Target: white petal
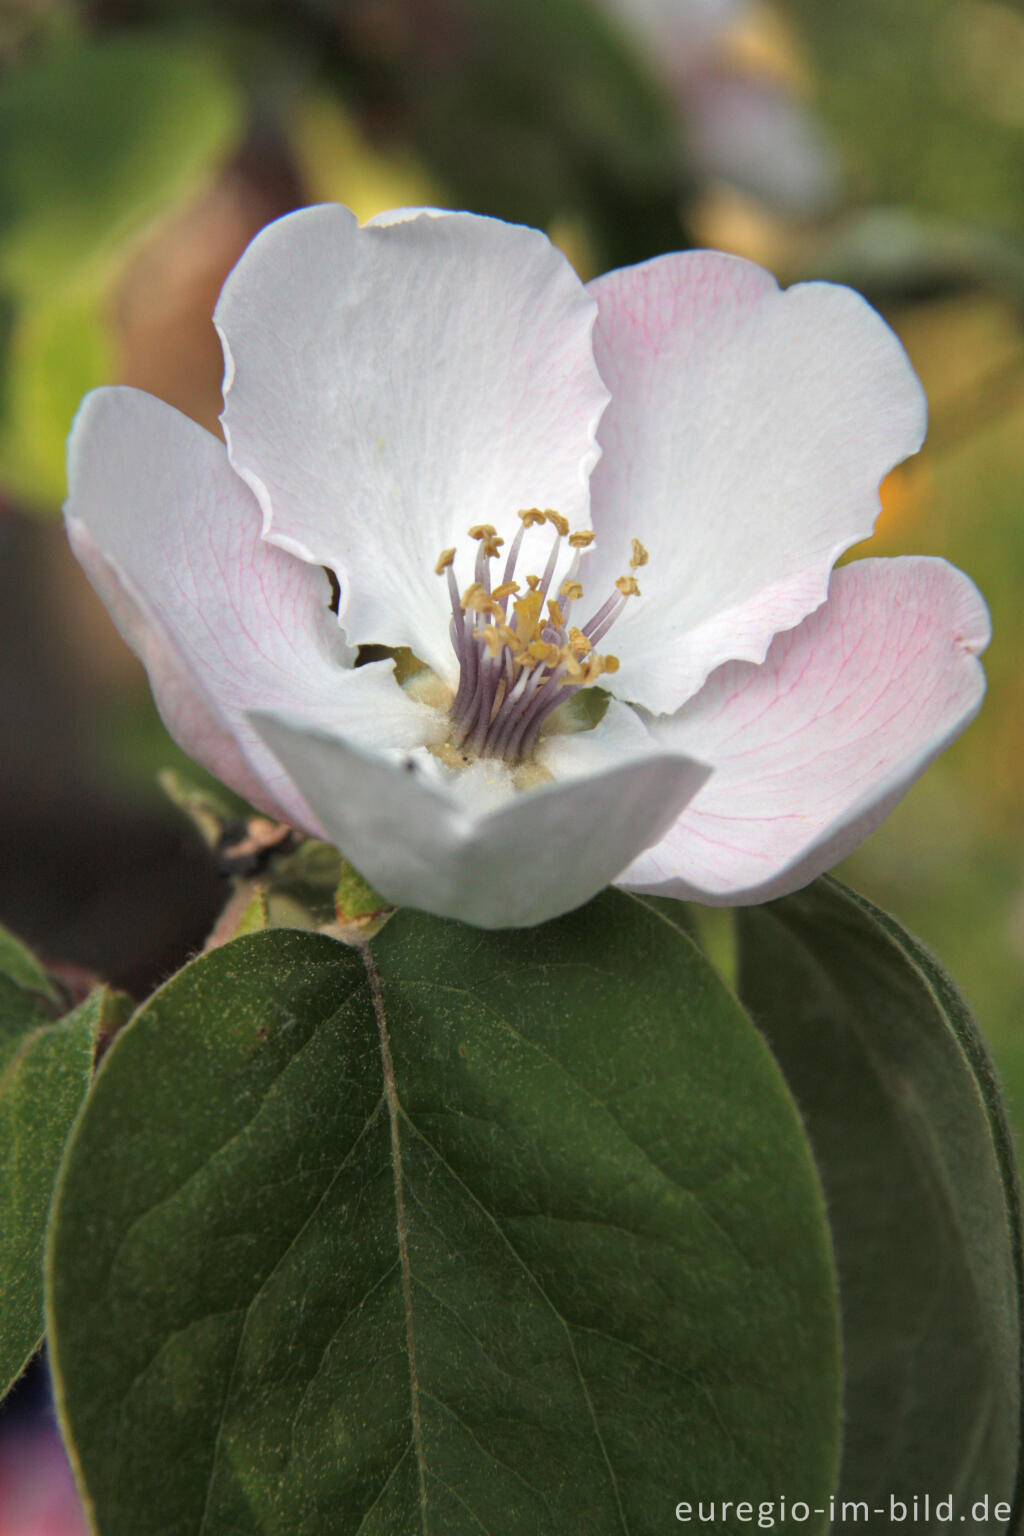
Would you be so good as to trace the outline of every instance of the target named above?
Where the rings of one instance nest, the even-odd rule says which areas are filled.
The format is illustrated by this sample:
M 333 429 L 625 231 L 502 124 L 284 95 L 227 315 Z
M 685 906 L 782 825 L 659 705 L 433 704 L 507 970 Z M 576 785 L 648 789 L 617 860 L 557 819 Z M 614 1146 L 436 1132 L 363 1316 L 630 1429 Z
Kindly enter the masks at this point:
M 338 723 L 382 746 L 409 746 L 429 738 L 432 716 L 406 698 L 387 664 L 348 671 L 350 661 L 328 608 L 330 589 L 324 572 L 270 547 L 259 538 L 260 512 L 250 492 L 230 468 L 223 446 L 216 438 L 166 404 L 137 390 L 113 387 L 89 394 L 76 417 L 69 444 L 68 532 L 77 554 L 125 639 L 146 665 L 159 709 L 171 733 L 191 756 L 259 807 L 315 832 L 321 829 L 301 797 L 244 715 L 253 707 L 285 707 L 328 728 Z
M 414 753 L 391 759 L 368 753 L 284 715 L 254 714 L 254 723 L 316 811 L 331 839 L 386 899 L 486 928 L 535 925 L 582 904 L 612 880 L 640 850 L 659 839 L 706 777 L 706 769 L 679 752 L 647 748 L 642 758 L 633 754 L 592 775 L 509 796 L 493 809 L 467 804 L 438 773 L 424 772 Z
M 941 559 L 909 558 L 858 561 L 835 572 L 827 604 L 796 629 L 777 638 L 762 667 L 732 662 L 715 673 L 698 696 L 673 717 L 651 723 L 654 739 L 712 763 L 715 772 L 662 842 L 634 862 L 620 884 L 720 905 L 766 901 L 799 888 L 847 854 L 880 823 L 914 781 L 977 713 L 985 689 L 979 657 L 990 637 L 988 612 L 972 581 Z
M 535 754 L 538 762 L 559 781 L 589 775 L 599 770 L 634 757 L 648 756 L 653 746 L 651 734 L 646 724 L 632 708 L 613 698 L 608 701 L 606 712 L 593 728 L 581 731 L 554 732 L 540 737 Z
M 920 447 L 926 419 L 925 397 L 897 338 L 865 301 L 848 289 L 823 283 L 801 284 L 781 293 L 769 273 L 741 258 L 693 251 L 611 274 L 590 286 L 600 302 L 595 354 L 614 397 L 599 430 L 604 453 L 592 479 L 593 518 L 599 541 L 588 576 L 587 598 L 598 602 L 625 565 L 632 534 L 648 547 L 651 562 L 638 573 L 643 597 L 631 600 L 605 645 L 621 657 L 621 671 L 605 684 L 616 694 L 661 713 L 674 712 L 726 659 L 762 660 L 773 635 L 796 624 L 825 600 L 831 566 L 842 551 L 871 532 L 878 510 L 877 484 L 892 466 Z
M 441 548 L 463 545 L 470 525 L 490 522 L 510 539 L 519 509 L 554 506 L 578 526 L 587 521 L 589 472 L 597 456 L 595 429 L 608 397 L 592 356 L 595 305 L 564 258 L 536 231 L 466 214 L 405 210 L 361 229 L 347 209 L 327 204 L 281 219 L 258 235 L 229 278 L 215 312 L 226 355 L 224 424 L 233 464 L 253 488 L 265 513 L 264 534 L 278 545 L 334 570 L 342 586 L 340 618 L 351 642 L 406 645 L 448 679 L 454 670 L 445 584 L 433 574 Z

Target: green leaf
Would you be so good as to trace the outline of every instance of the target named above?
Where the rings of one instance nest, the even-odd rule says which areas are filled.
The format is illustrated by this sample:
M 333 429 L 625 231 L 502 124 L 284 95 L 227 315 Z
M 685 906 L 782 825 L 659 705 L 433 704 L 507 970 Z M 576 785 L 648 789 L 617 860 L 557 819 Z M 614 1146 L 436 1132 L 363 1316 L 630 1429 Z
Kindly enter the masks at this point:
M 10 982 L 13 987 L 52 1003 L 57 1003 L 57 995 L 41 964 L 26 946 L 4 926 L 0 924 L 0 976 Z
M 192 192 L 237 139 L 242 111 L 236 89 L 212 56 L 163 36 L 130 34 L 96 43 L 68 43 L 8 75 L 0 93 L 0 213 L 0 275 L 15 293 L 40 296 L 104 280 L 111 257 L 148 222 Z
M 0 925 L 0 1075 L 5 1072 L 27 1036 L 37 1029 L 51 1022 L 59 1011 L 59 1001 L 55 990 L 35 956 L 7 929 Z
M 578 913 L 533 931 L 488 934 L 405 911 L 395 916 L 366 953 L 314 934 L 273 930 L 239 939 L 193 962 L 146 1004 L 110 1050 L 74 1135 L 62 1172 L 48 1261 L 50 1337 L 62 1420 L 103 1536 L 393 1533 L 641 1536 L 673 1528 L 677 1501 L 800 1494 L 821 1507 L 834 1481 L 838 1432 L 837 1317 L 824 1211 L 803 1131 L 776 1067 L 755 1030 L 669 911 L 611 892 Z
M 0 1392 L 4 1392 L 20 1374 L 43 1334 L 43 1253 L 46 1225 L 55 1176 L 68 1133 L 90 1081 L 97 1042 L 124 1016 L 126 1000 L 100 988 L 62 1021 L 43 1024 L 25 1033 L 0 1074 Z
M 164 767 L 157 773 L 157 782 L 174 806 L 188 817 L 208 847 L 215 848 L 220 844 L 227 826 L 242 820 L 252 812 L 247 805 L 218 783 L 209 781 L 200 769 L 196 774 L 171 767 Z
M 843 1301 L 846 1424 L 841 1496 L 877 1502 L 915 1494 L 952 1495 L 959 1506 L 988 1494 L 993 1503 L 1012 1499 L 1018 1464 L 1020 1407 L 1020 1219 L 1013 1151 L 991 1068 L 968 1010 L 935 960 L 891 919 L 833 880 L 823 880 L 790 898 L 739 914 L 741 995 L 766 1034 L 805 1117 L 828 1200 Z

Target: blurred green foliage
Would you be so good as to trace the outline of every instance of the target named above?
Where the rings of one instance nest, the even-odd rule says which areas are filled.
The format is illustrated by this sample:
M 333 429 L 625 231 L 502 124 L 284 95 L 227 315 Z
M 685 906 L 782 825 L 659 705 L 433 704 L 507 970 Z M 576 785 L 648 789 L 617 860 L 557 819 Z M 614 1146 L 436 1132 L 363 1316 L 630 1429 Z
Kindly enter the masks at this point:
M 0 286 L 8 315 L 0 428 L 0 478 L 9 490 L 32 501 L 59 502 L 63 493 L 63 444 L 77 403 L 87 389 L 116 377 L 117 364 L 105 309 L 115 277 L 133 241 L 154 218 L 166 214 L 191 194 L 238 136 L 241 122 L 241 97 L 224 70 L 199 48 L 152 36 L 114 37 L 97 43 L 62 39 L 59 45 L 8 74 L 0 94 Z
M 994 0 L 786 0 L 786 10 L 798 24 L 818 74 L 818 108 L 838 134 L 844 152 L 850 197 L 924 211 L 1020 234 L 1024 232 L 1024 94 L 1024 16 L 1016 5 Z
M 194 46 L 173 46 L 168 40 L 127 35 L 94 44 L 68 43 L 10 76 L 0 97 L 0 134 L 7 150 L 0 164 L 0 280 L 20 298 L 48 297 L 55 288 L 93 288 L 102 282 L 124 244 L 147 221 L 186 195 L 238 133 L 240 103 L 223 69 Z

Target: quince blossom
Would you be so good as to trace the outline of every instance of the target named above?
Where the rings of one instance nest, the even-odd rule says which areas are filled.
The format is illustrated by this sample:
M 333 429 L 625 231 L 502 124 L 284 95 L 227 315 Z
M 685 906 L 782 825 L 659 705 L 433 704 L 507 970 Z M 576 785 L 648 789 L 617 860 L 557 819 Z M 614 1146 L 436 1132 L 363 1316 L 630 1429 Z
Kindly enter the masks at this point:
M 334 843 L 387 899 L 487 927 L 536 924 L 582 903 L 607 883 L 713 903 L 758 902 L 804 885 L 863 839 L 980 707 L 989 616 L 972 582 L 938 558 L 863 560 L 831 573 L 838 554 L 872 531 L 881 477 L 922 443 L 926 413 L 922 390 L 895 335 L 855 292 L 820 282 L 783 290 L 753 263 L 709 251 L 668 255 L 583 285 L 542 233 L 469 214 L 403 209 L 360 226 L 346 209 L 328 204 L 285 217 L 258 235 L 226 282 L 215 316 L 226 354 L 224 445 L 167 405 L 132 388 L 99 389 L 84 400 L 70 438 L 67 525 L 75 550 L 126 639 L 145 663 L 164 722 L 186 751 L 264 811 Z

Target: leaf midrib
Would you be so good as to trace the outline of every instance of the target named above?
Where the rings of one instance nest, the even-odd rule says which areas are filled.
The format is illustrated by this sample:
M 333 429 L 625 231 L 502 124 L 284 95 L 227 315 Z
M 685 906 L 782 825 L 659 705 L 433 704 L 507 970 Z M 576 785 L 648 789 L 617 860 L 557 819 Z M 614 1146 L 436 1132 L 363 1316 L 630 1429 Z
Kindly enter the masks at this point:
M 411 1267 L 409 1258 L 400 1126 L 401 1105 L 399 1101 L 379 975 L 368 946 L 364 945 L 360 949 L 368 980 L 378 1030 L 384 1097 L 388 1112 L 395 1201 L 396 1230 L 405 1322 L 410 1391 L 410 1416 L 417 1469 L 422 1536 L 429 1536 L 425 1461 L 419 1398 L 419 1385 L 416 1361 Z

